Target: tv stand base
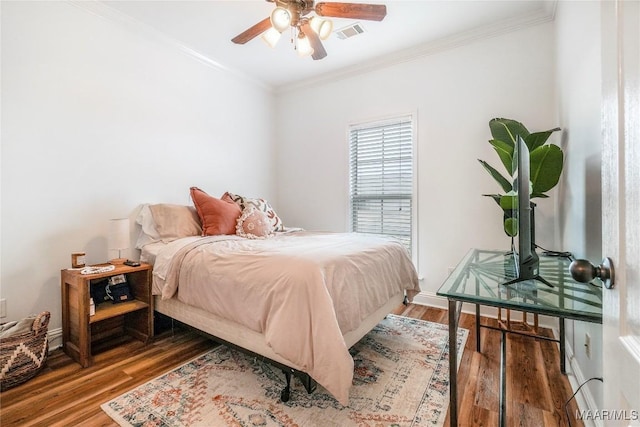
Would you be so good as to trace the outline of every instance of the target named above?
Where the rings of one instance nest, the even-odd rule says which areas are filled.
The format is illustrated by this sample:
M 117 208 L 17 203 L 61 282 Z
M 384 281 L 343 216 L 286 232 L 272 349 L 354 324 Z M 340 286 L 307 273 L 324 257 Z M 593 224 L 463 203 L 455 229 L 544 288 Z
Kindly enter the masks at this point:
M 509 285 L 529 280 L 537 280 L 550 287 L 553 288 L 554 286 L 545 279 L 542 277 L 538 275 L 535 276 L 530 278 L 525 278 L 519 277 L 504 283 L 501 283 L 501 285 Z

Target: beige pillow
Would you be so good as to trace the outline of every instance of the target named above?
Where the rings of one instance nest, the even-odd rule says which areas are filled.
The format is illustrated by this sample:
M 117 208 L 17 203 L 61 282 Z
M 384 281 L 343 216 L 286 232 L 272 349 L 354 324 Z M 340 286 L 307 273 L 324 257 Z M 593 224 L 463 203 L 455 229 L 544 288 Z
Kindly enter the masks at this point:
M 264 239 L 273 236 L 273 227 L 269 218 L 264 212 L 259 211 L 253 207 L 251 207 L 242 211 L 242 215 L 237 219 L 236 232 L 237 235 L 245 238 L 254 239 Z
M 184 237 L 202 235 L 202 227 L 197 213 L 195 208 L 190 206 L 167 204 L 156 204 L 149 206 L 159 237 L 162 241 L 167 242 Z

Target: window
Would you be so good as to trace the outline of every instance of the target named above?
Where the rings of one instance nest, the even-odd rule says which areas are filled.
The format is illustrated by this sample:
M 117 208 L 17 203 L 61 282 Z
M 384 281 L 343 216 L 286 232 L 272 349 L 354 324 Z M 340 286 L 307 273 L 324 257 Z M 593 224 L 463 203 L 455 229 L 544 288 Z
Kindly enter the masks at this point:
M 351 230 L 357 232 L 390 235 L 400 238 L 411 254 L 413 242 L 413 190 L 414 186 L 413 167 L 413 123 L 412 116 L 402 116 L 394 119 L 350 126 L 349 130 L 350 158 L 350 214 Z

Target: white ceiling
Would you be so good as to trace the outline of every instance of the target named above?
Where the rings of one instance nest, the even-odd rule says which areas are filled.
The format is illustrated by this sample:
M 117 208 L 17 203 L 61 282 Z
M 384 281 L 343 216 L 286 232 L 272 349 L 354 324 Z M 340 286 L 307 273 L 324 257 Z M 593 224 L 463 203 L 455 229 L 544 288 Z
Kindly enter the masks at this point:
M 549 19 L 553 14 L 555 0 L 530 1 L 526 0 L 498 1 L 494 0 L 457 1 L 415 0 L 411 1 L 389 0 L 374 1 L 350 0 L 354 3 L 370 3 L 387 4 L 387 15 L 382 22 L 333 18 L 334 31 L 359 21 L 366 33 L 342 41 L 334 34 L 323 43 L 328 55 L 322 61 L 298 57 L 285 31 L 275 49 L 270 48 L 258 37 L 243 45 L 233 44 L 231 39 L 269 15 L 275 4 L 264 0 L 204 1 L 173 0 L 115 1 L 103 0 L 101 4 L 102 11 L 152 32 L 177 45 L 183 50 L 215 65 L 243 74 L 269 87 L 280 89 L 364 68 L 369 68 L 423 54 L 431 49 L 454 44 L 466 38 L 475 38 L 499 33 Z

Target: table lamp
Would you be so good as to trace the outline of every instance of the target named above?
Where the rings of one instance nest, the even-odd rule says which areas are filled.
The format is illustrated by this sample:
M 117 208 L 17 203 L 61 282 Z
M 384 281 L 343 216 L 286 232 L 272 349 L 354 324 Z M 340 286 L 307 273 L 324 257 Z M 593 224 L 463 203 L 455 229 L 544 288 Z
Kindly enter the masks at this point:
M 129 218 L 122 218 L 118 219 L 111 219 L 109 223 L 108 246 L 110 251 L 118 251 L 118 257 L 109 261 L 110 264 L 116 265 L 123 264 L 127 259 L 121 257 L 121 251 L 128 249 L 130 244 L 129 222 Z

